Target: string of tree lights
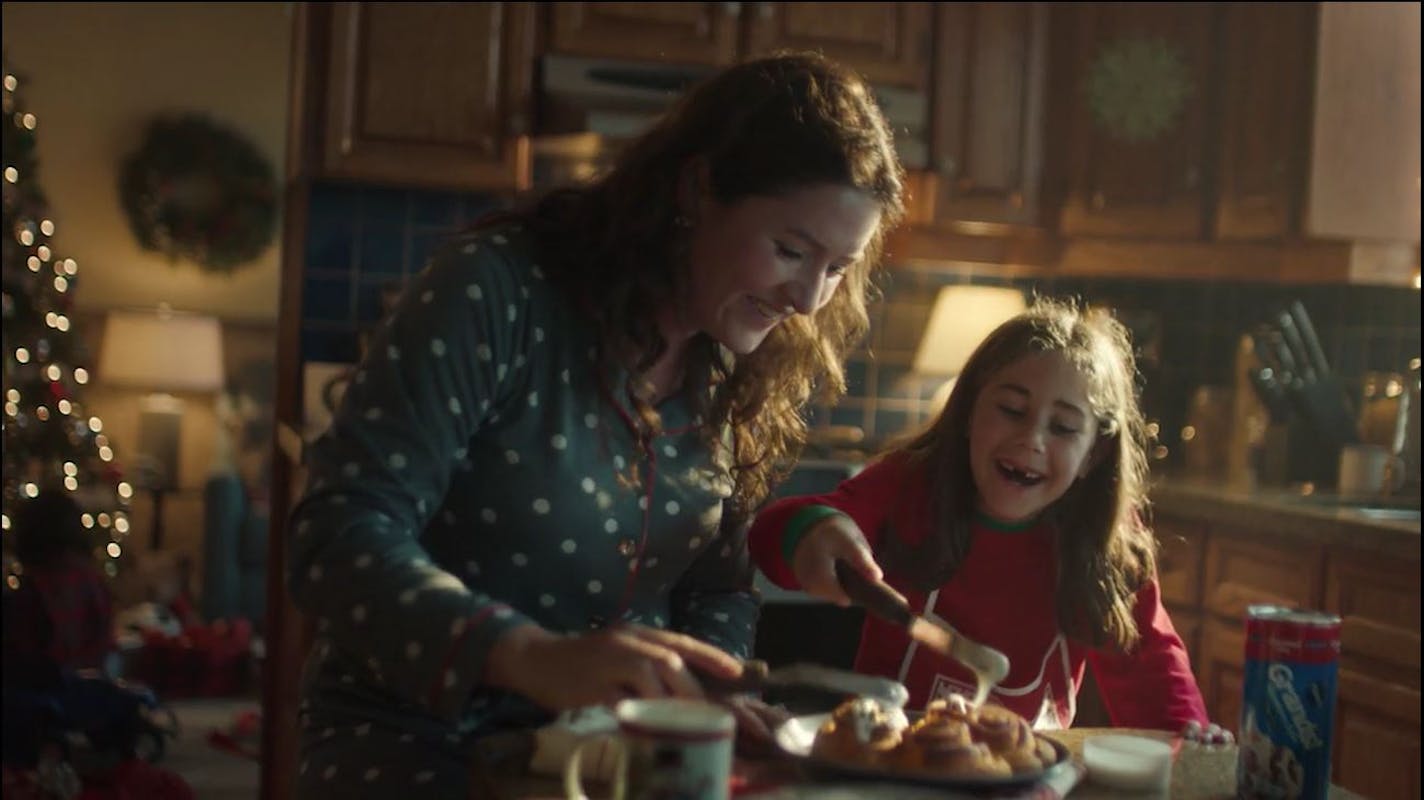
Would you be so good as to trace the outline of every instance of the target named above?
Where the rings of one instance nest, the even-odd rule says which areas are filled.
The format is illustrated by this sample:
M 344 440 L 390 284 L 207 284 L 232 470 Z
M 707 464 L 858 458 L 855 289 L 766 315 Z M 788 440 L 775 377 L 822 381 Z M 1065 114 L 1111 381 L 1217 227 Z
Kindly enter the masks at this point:
M 117 575 L 130 522 L 128 508 L 133 489 L 123 478 L 100 418 L 87 412 L 81 399 L 82 388 L 89 382 L 88 353 L 71 320 L 78 267 L 74 259 L 58 257 L 50 246 L 56 230 L 36 175 L 36 117 L 21 103 L 20 80 L 5 57 L 3 84 L 3 226 L 3 347 L 3 502 L 2 517 L 7 583 L 14 587 L 23 579 L 23 567 L 12 558 L 11 526 L 16 503 L 45 489 L 68 490 L 84 510 L 82 524 L 92 532 L 95 556 L 110 576 Z

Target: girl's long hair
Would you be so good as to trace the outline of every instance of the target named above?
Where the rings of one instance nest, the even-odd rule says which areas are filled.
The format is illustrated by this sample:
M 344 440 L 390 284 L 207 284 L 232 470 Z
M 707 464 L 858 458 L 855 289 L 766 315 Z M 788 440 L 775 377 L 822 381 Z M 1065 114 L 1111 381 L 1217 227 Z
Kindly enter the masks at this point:
M 1136 368 L 1128 330 L 1107 312 L 1068 301 L 1038 298 L 1028 310 L 999 326 L 974 351 L 956 382 L 945 408 L 926 429 L 892 448 L 890 453 L 904 457 L 924 474 L 931 532 L 918 546 L 908 546 L 898 536 L 885 536 L 881 559 L 889 571 L 928 591 L 946 583 L 968 554 L 977 493 L 969 462 L 969 434 L 973 408 L 981 391 L 998 371 L 1028 355 L 1060 352 L 1088 379 L 1090 407 L 1097 423 L 1096 462 L 1086 477 L 1078 480 L 1044 512 L 1056 533 L 1058 572 L 1055 593 L 1059 627 L 1071 637 L 1094 646 L 1108 643 L 1127 650 L 1139 636 L 1132 614 L 1135 590 L 1155 572 L 1155 543 L 1144 521 L 1147 510 L 1147 434 L 1136 391 Z
M 816 54 L 783 54 L 732 66 L 689 91 L 663 119 L 626 149 L 609 173 L 586 187 L 553 191 L 519 215 L 535 234 L 553 276 L 582 299 L 598 328 L 600 370 L 617 361 L 638 377 L 667 349 L 650 310 L 673 304 L 685 279 L 685 229 L 677 218 L 679 178 L 694 162 L 704 168 L 712 198 L 725 205 L 753 196 L 775 196 L 804 187 L 826 184 L 862 189 L 879 204 L 882 218 L 863 259 L 851 266 L 830 302 L 810 317 L 797 315 L 777 326 L 754 353 L 735 358 L 706 334 L 693 339 L 686 366 L 687 387 L 713 386 L 713 392 L 688 392 L 704 438 L 733 477 L 733 511 L 742 518 L 756 508 L 798 456 L 807 432 L 802 411 L 814 394 L 831 401 L 845 392 L 844 357 L 868 329 L 867 305 L 871 273 L 880 260 L 885 232 L 903 216 L 903 172 L 893 148 L 892 135 L 868 85 L 854 73 Z M 631 399 L 645 443 L 661 429 L 657 413 L 636 391 Z

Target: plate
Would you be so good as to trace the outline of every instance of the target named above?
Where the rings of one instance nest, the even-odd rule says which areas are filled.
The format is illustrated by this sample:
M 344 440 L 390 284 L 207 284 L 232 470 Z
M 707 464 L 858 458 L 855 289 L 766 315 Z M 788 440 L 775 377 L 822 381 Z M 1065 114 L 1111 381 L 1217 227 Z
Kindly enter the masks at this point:
M 1006 777 L 970 777 L 942 776 L 927 772 L 908 771 L 840 763 L 810 755 L 816 732 L 830 717 L 831 713 L 795 716 L 782 724 L 775 730 L 775 743 L 782 753 L 799 762 L 812 773 L 832 777 L 894 782 L 966 790 L 989 790 L 1029 786 L 1053 778 L 1060 772 L 1072 769 L 1070 753 L 1064 745 L 1049 737 L 1037 736 L 1050 744 L 1057 756 L 1055 763 L 1039 771 L 1019 773 Z M 919 715 L 910 713 L 911 722 Z

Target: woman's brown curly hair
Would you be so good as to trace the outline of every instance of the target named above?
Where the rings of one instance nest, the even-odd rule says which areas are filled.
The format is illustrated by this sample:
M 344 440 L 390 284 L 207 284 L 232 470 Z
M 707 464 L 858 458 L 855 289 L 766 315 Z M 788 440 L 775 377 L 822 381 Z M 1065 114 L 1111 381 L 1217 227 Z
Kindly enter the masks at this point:
M 845 391 L 843 359 L 868 329 L 867 305 L 871 273 L 880 261 L 885 233 L 903 216 L 902 192 L 903 172 L 893 147 L 892 134 L 867 84 L 854 73 L 816 54 L 780 54 L 730 67 L 690 90 L 660 122 L 630 145 L 608 173 L 586 187 L 560 189 L 542 197 L 523 216 L 542 244 L 551 272 L 587 302 L 599 329 L 601 367 L 627 353 L 636 353 L 635 363 L 625 364 L 636 376 L 645 372 L 668 347 L 648 310 L 671 304 L 685 276 L 685 232 L 678 229 L 678 184 L 685 167 L 696 161 L 705 167 L 711 196 L 725 206 L 753 196 L 774 196 L 821 183 L 861 189 L 878 202 L 882 219 L 863 257 L 848 270 L 830 302 L 810 317 L 798 315 L 777 326 L 755 352 L 735 359 L 706 334 L 695 337 L 688 353 L 686 386 L 712 385 L 717 391 L 689 397 L 702 422 L 703 439 L 730 469 L 734 482 L 733 511 L 742 517 L 758 506 L 798 456 L 807 432 L 802 410 L 815 392 L 829 401 Z M 659 431 L 658 416 L 649 402 L 637 395 L 631 399 L 642 421 L 644 442 Z

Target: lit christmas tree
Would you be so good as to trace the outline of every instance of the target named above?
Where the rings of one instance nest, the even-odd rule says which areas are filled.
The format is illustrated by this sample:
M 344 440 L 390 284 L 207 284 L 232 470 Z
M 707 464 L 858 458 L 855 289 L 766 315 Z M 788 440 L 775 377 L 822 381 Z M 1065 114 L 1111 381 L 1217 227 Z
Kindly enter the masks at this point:
M 122 478 L 100 419 L 86 411 L 79 394 L 88 380 L 86 347 L 73 329 L 70 317 L 78 268 L 74 259 L 57 257 L 49 244 L 56 231 L 36 174 L 36 117 L 25 109 L 18 93 L 20 82 L 5 57 L 3 95 L 4 127 L 3 238 L 3 389 L 3 517 L 6 581 L 13 585 L 22 578 L 22 567 L 8 557 L 13 548 L 9 533 L 15 503 L 48 488 L 69 490 L 84 510 L 83 524 L 93 532 L 94 553 L 110 576 L 118 573 L 123 542 L 129 531 L 128 505 L 133 489 Z

